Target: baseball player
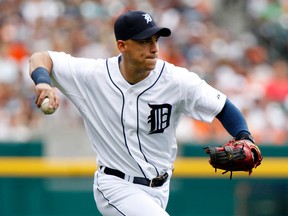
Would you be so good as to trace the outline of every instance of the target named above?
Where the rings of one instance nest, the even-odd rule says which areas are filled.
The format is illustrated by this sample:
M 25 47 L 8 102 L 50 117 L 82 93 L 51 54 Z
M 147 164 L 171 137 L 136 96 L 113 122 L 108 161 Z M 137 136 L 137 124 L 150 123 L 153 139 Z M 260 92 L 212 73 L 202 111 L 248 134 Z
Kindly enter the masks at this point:
M 150 216 L 163 216 L 168 214 L 165 210 L 168 202 L 169 192 L 169 185 L 173 170 L 173 163 L 176 157 L 177 149 L 175 134 L 176 128 L 183 114 L 204 122 L 211 122 L 215 117 L 219 119 L 227 131 L 236 139 L 248 139 L 253 141 L 245 120 L 240 111 L 227 99 L 225 95 L 212 87 L 194 73 L 157 58 L 159 37 L 168 37 L 171 33 L 170 29 L 157 26 L 152 18 L 148 13 L 141 11 L 129 11 L 118 17 L 114 25 L 114 31 L 119 55 L 106 59 L 97 59 L 77 58 L 65 53 L 51 51 L 34 53 L 30 59 L 30 75 L 35 84 L 37 106 L 40 107 L 42 102 L 47 96 L 50 100 L 48 105 L 56 109 L 59 105 L 59 99 L 52 86 L 57 87 L 77 108 L 82 116 L 89 140 L 97 156 L 97 163 L 100 167 L 95 171 L 93 190 L 97 207 L 103 215 Z

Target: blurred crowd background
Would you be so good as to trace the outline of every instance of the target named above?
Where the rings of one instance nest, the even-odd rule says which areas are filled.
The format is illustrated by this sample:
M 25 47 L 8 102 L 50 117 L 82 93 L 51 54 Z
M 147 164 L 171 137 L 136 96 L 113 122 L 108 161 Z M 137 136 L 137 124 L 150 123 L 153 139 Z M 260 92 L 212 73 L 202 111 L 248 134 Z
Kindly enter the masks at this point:
M 160 57 L 179 66 L 185 67 L 192 71 L 197 73 L 210 84 L 224 93 L 241 109 L 247 119 L 250 129 L 259 145 L 271 144 L 276 145 L 287 145 L 288 141 L 288 29 L 288 1 L 284 0 L 131 0 L 60 0 L 0 0 L 0 141 L 27 141 L 45 135 L 57 143 L 58 148 L 65 143 L 64 136 L 69 137 L 67 144 L 71 146 L 73 142 L 83 142 L 86 133 L 76 133 L 82 130 L 82 122 L 76 109 L 61 95 L 61 104 L 56 113 L 50 116 L 45 116 L 35 107 L 34 86 L 28 74 L 28 65 L 29 57 L 33 52 L 47 50 L 63 51 L 79 57 L 100 58 L 105 58 L 119 54 L 116 49 L 113 28 L 114 21 L 121 13 L 129 9 L 137 9 L 149 12 L 160 26 L 169 27 L 173 32 L 171 37 L 160 40 Z M 227 141 L 230 137 L 222 128 L 216 120 L 211 124 L 201 123 L 185 117 L 178 130 L 178 138 L 180 143 L 206 143 L 212 141 L 220 142 Z

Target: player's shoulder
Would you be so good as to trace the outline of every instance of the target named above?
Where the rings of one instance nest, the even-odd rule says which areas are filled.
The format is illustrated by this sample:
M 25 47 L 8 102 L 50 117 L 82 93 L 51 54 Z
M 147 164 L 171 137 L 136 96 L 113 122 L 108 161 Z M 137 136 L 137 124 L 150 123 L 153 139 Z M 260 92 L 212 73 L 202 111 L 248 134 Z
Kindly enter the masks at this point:
M 104 60 L 106 65 L 109 65 L 109 67 L 119 67 L 119 56 L 113 56 L 106 59 L 102 59 Z
M 88 73 L 90 70 L 92 74 L 96 71 L 103 71 L 106 67 L 106 63 L 107 59 L 99 58 L 81 57 L 73 56 L 70 54 L 63 52 L 48 51 L 49 54 L 53 62 L 53 64 L 60 65 L 68 65 L 73 68 L 77 68 L 77 71 L 82 71 L 82 69 L 85 70 L 85 73 Z M 82 66 L 85 65 L 85 67 Z
M 177 66 L 164 60 L 158 60 L 157 64 L 160 69 L 162 64 L 163 76 L 170 76 L 175 78 L 176 79 L 198 79 L 199 77 L 197 74 L 192 71 L 190 71 L 186 68 L 185 67 Z
M 80 57 L 74 56 L 68 53 L 61 51 L 62 52 L 54 51 L 48 51 L 48 53 L 52 59 L 59 59 L 64 60 L 62 59 L 72 60 L 77 62 L 78 61 L 86 61 L 88 62 L 101 64 L 105 63 L 106 59 L 99 58 L 85 57 Z

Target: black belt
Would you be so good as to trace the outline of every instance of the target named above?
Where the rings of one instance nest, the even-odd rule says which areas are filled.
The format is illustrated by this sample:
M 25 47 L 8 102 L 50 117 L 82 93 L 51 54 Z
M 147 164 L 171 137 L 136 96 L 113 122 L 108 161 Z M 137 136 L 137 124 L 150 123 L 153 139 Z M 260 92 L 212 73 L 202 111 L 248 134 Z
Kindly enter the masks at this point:
M 166 172 L 162 175 L 158 176 L 151 180 L 147 179 L 148 178 L 138 177 L 134 177 L 133 179 L 133 183 L 138 184 L 139 184 L 151 187 L 159 187 L 163 185 L 167 180 L 169 176 L 167 172 Z M 118 170 L 113 169 L 106 167 L 103 168 L 101 165 L 100 168 L 104 173 L 109 175 L 113 175 L 122 179 L 125 179 L 125 174 L 122 172 Z

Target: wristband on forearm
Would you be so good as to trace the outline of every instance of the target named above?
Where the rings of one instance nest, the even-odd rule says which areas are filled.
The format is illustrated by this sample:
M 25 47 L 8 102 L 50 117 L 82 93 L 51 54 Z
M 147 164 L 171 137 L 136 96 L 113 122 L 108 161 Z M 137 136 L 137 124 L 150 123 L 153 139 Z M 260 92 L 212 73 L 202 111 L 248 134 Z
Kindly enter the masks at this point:
M 31 77 L 35 84 L 36 85 L 40 83 L 45 83 L 51 85 L 51 80 L 49 75 L 49 71 L 45 68 L 41 67 L 38 67 L 32 72 Z
M 255 141 L 251 134 L 247 133 L 239 133 L 241 134 L 237 135 L 235 139 L 238 140 L 244 140 L 242 139 L 246 140 L 249 140 L 255 144 Z

